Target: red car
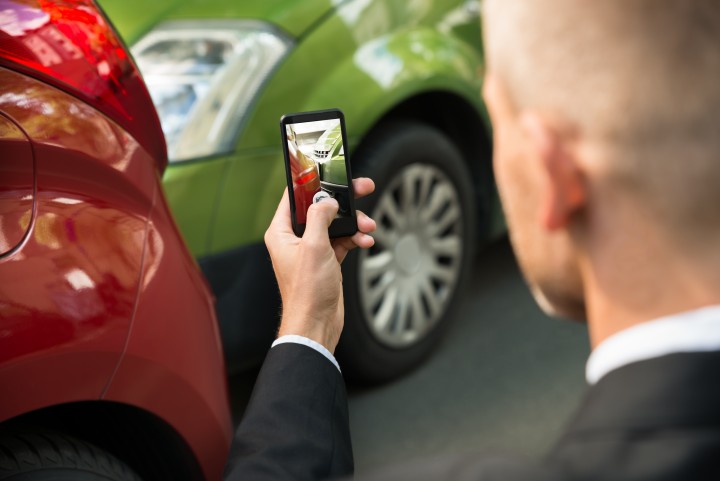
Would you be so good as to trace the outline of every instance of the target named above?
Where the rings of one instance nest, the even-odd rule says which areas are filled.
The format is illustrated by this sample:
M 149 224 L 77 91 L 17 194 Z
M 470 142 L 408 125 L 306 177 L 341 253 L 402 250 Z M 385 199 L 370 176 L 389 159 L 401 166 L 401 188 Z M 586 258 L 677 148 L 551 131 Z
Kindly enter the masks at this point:
M 154 107 L 132 59 L 98 6 L 90 0 L 0 0 L 0 477 L 26 472 L 22 479 L 220 480 L 232 433 L 222 350 L 210 291 L 183 242 L 168 210 L 159 181 L 167 161 L 164 137 Z

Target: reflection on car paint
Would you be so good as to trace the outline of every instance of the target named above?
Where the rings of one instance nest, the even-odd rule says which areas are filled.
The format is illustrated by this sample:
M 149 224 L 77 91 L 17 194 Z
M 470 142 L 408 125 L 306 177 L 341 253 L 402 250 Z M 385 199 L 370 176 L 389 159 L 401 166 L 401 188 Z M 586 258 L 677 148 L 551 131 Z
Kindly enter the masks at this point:
M 15 248 L 19 246 L 27 234 L 34 206 L 34 162 L 30 141 L 16 124 L 0 114 L 0 141 L 3 147 L 0 156 L 0 256 L 8 253 Z

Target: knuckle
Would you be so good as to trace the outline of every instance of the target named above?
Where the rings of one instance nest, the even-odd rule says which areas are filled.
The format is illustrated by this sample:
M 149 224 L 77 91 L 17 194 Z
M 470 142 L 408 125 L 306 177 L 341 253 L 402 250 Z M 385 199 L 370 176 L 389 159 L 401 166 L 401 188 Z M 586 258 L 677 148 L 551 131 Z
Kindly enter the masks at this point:
M 302 240 L 304 249 L 311 252 L 320 250 L 324 248 L 323 242 L 313 236 Z

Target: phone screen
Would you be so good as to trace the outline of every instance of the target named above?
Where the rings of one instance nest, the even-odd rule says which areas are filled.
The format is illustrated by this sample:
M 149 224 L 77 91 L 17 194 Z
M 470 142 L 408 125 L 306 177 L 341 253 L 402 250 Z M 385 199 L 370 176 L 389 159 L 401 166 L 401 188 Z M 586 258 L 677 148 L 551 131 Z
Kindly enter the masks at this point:
M 344 141 L 344 126 L 342 122 L 342 114 L 337 111 L 326 111 L 317 113 L 297 114 L 283 117 L 281 125 L 284 129 L 286 160 L 289 176 L 288 182 L 292 197 L 293 224 L 297 234 L 301 236 L 307 217 L 307 209 L 313 204 L 327 197 L 335 198 L 339 205 L 339 211 L 330 231 L 331 237 L 350 235 L 357 231 L 353 201 L 353 196 L 346 156 Z M 336 118 L 321 118 L 330 115 Z

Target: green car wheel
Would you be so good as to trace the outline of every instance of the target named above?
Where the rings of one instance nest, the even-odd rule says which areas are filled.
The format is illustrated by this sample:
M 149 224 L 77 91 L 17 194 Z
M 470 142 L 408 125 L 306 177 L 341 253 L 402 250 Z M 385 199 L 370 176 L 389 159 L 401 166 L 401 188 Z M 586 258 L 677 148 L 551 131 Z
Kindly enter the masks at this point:
M 372 249 L 355 253 L 345 261 L 344 270 L 346 308 L 345 328 L 338 351 L 344 371 L 356 380 L 375 383 L 393 379 L 415 367 L 431 353 L 449 324 L 473 259 L 477 235 L 475 202 L 470 173 L 460 152 L 443 133 L 432 127 L 415 122 L 399 122 L 379 129 L 355 160 L 357 173 L 372 177 L 376 182 L 376 194 L 358 201 L 358 207 L 377 221 L 376 244 Z

